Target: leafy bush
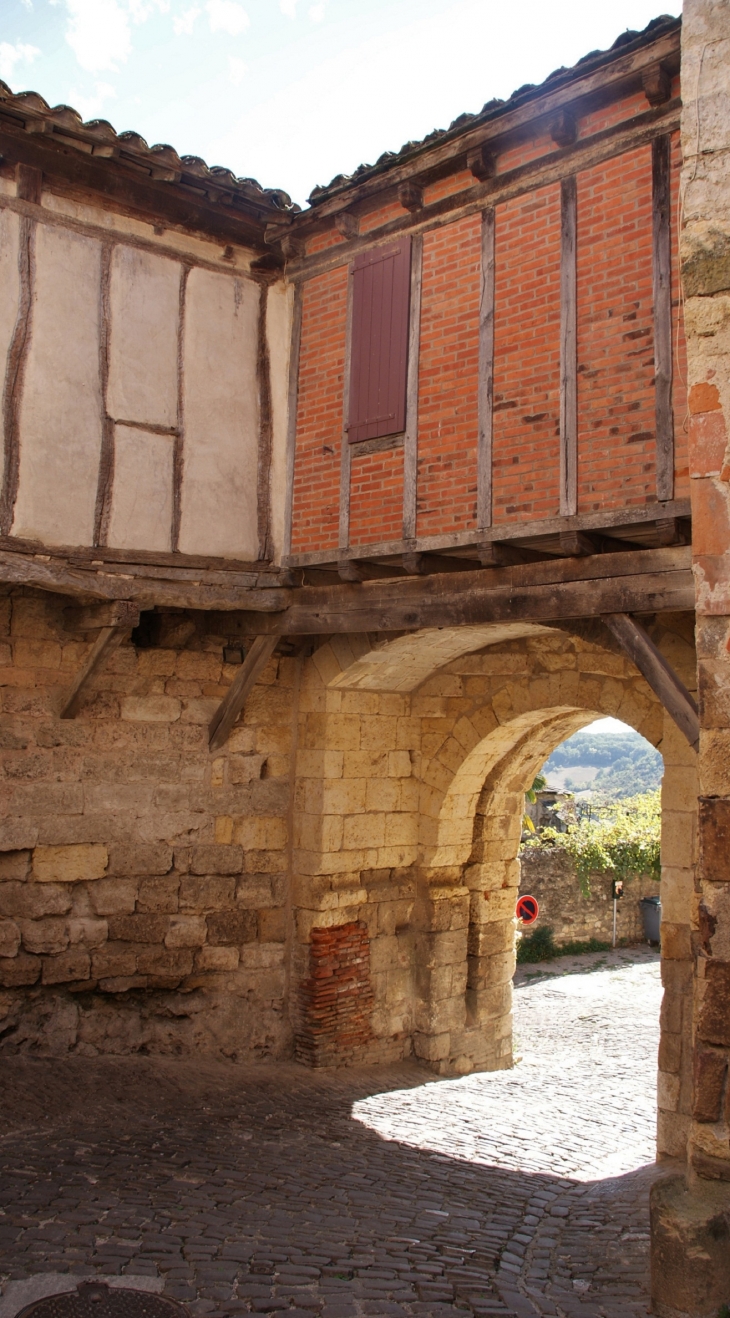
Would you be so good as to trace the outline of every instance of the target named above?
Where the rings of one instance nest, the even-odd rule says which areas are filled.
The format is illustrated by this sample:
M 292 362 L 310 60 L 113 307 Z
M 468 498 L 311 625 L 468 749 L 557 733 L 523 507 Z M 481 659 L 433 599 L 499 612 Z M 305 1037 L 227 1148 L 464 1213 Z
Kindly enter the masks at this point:
M 589 818 L 582 818 L 578 824 L 569 824 L 566 833 L 547 827 L 525 841 L 522 847 L 551 850 L 557 847 L 565 851 L 574 860 L 583 896 L 590 896 L 590 872 L 611 872 L 616 879 L 627 880 L 644 873 L 659 882 L 661 875 L 660 840 L 661 828 L 660 793 L 658 789 L 603 806 Z
M 547 926 L 543 926 L 530 933 L 522 936 L 517 945 L 516 959 L 519 964 L 542 962 L 564 956 L 609 950 L 611 945 L 607 942 L 594 939 L 573 941 L 560 945 L 555 945 L 553 928 Z
M 517 945 L 516 959 L 519 964 L 539 962 L 554 959 L 559 953 L 554 941 L 553 929 L 548 926 L 543 926 L 528 934 L 522 936 Z

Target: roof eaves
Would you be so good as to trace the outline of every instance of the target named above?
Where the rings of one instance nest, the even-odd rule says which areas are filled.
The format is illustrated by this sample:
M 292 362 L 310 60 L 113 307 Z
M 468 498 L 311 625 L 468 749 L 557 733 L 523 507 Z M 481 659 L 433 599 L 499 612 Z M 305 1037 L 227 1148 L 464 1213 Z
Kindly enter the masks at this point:
M 442 143 L 457 139 L 461 134 L 494 120 L 550 90 L 583 76 L 589 71 L 654 41 L 658 37 L 681 27 L 681 19 L 670 15 L 662 15 L 652 21 L 640 32 L 626 30 L 606 51 L 593 51 L 584 56 L 573 66 L 554 70 L 540 85 L 526 84 L 515 90 L 507 100 L 492 99 L 476 114 L 462 113 L 444 130 L 434 129 L 422 139 L 406 143 L 396 152 L 385 151 L 373 165 L 363 164 L 357 167 L 351 175 L 336 175 L 329 184 L 315 187 L 307 199 L 310 207 L 315 208 L 326 200 L 365 180 L 386 172 L 396 163 L 402 164 L 425 152 L 437 142 Z

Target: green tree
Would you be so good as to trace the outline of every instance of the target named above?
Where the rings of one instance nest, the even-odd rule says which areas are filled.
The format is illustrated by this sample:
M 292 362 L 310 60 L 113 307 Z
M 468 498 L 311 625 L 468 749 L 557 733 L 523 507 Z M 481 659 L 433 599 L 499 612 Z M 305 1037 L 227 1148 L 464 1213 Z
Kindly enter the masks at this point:
M 612 872 L 616 879 L 628 880 L 637 875 L 646 874 L 658 881 L 661 876 L 660 842 L 661 826 L 660 793 L 658 789 L 603 806 L 576 824 L 570 824 L 564 834 L 548 826 L 526 840 L 522 846 L 534 849 L 562 849 L 573 858 L 584 897 L 590 895 L 590 872 Z

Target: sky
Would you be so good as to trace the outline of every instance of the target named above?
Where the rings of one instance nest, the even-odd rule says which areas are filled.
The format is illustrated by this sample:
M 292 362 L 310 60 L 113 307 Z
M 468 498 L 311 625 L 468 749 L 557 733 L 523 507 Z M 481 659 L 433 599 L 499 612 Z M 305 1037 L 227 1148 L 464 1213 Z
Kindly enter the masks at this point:
M 627 28 L 639 30 L 660 13 L 679 14 L 682 5 L 674 0 L 508 0 L 250 0 L 0 0 L 0 77 L 15 91 L 35 89 L 51 104 L 70 104 L 86 118 L 106 118 L 120 131 L 133 128 L 151 144 L 161 141 L 268 186 L 284 188 L 302 206 L 313 186 L 329 180 L 450 122 L 464 111 L 476 112 L 493 96 L 505 98 L 524 83 L 539 83 L 556 67 L 569 66 L 591 50 L 607 48 Z

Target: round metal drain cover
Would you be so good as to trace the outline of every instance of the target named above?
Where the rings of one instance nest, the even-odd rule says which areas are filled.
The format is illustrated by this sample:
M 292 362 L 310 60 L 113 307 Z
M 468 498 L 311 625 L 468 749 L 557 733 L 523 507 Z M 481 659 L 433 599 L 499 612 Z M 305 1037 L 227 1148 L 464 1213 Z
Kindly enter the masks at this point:
M 180 1318 L 188 1312 L 179 1304 L 157 1294 L 110 1286 L 101 1282 L 92 1281 L 80 1283 L 76 1290 L 45 1297 L 28 1304 L 16 1318 L 76 1318 Z

